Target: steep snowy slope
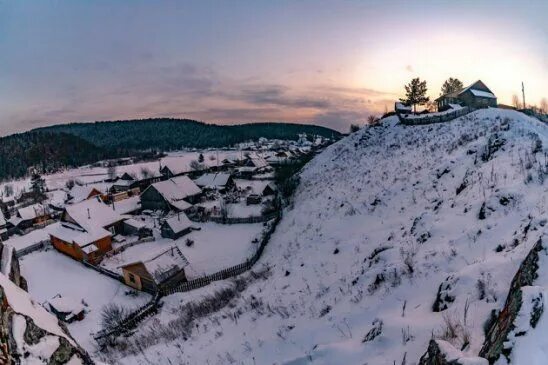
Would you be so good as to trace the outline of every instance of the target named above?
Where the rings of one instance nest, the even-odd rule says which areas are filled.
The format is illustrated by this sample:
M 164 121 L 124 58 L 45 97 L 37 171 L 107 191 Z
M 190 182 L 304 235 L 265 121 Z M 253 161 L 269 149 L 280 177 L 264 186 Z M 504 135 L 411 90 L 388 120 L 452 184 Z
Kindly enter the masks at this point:
M 102 356 L 121 363 L 256 364 L 416 364 L 432 337 L 443 339 L 468 355 L 477 355 L 484 338 L 484 326 L 492 311 L 503 307 L 510 282 L 522 259 L 547 228 L 547 164 L 548 126 L 517 112 L 491 109 L 476 112 L 449 123 L 412 127 L 400 125 L 395 118 L 385 119 L 381 126 L 362 129 L 328 148 L 305 168 L 291 207 L 287 209 L 256 271 L 270 268 L 262 277 L 245 276 L 239 283 L 227 282 L 193 292 L 167 297 L 161 313 L 144 324 L 136 334 Z M 200 319 L 188 320 L 189 303 L 202 303 L 207 296 L 222 289 L 237 295 L 227 306 Z M 178 327 L 186 314 L 185 326 Z

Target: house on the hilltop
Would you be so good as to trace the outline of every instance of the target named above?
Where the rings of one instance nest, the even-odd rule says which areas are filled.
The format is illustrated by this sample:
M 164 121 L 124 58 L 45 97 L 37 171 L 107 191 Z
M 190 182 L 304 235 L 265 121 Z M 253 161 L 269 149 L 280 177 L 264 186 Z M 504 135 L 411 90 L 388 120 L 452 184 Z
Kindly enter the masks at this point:
M 469 86 L 461 90 L 440 96 L 435 100 L 439 111 L 442 111 L 451 108 L 451 104 L 456 104 L 473 108 L 497 107 L 497 99 L 493 92 L 480 80 L 478 80 Z
M 161 236 L 165 238 L 177 239 L 191 232 L 194 228 L 191 221 L 189 219 L 184 213 L 180 212 L 174 216 L 167 219 L 161 224 Z
M 234 187 L 234 182 L 230 174 L 224 173 L 207 173 L 195 180 L 196 185 L 201 188 L 212 189 L 217 190 L 222 192 L 230 189 Z
M 169 286 L 187 281 L 185 270 L 189 263 L 178 247 L 172 247 L 167 250 L 159 254 L 153 256 L 149 259 L 132 263 L 122 266 L 124 281 L 127 285 L 139 290 L 151 293 L 155 293 L 163 287 Z
M 112 237 L 117 234 L 123 232 L 123 224 L 124 218 L 110 206 L 106 205 L 97 198 L 95 198 L 76 204 L 67 206 L 63 212 L 61 217 L 61 221 L 52 226 L 50 233 L 51 241 L 54 247 L 59 251 L 79 261 L 85 261 L 95 265 L 100 262 L 105 254 L 112 249 Z
M 179 211 L 184 211 L 192 207 L 192 204 L 196 203 L 201 193 L 201 189 L 186 175 L 176 177 L 150 185 L 141 195 L 141 207 L 145 210 L 159 210 L 168 211 L 172 209 Z

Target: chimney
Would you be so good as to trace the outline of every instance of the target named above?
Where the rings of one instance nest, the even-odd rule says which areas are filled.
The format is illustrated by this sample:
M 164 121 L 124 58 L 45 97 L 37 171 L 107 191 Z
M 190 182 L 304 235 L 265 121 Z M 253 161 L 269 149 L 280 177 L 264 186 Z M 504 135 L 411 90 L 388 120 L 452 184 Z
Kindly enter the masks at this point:
M 88 219 L 91 219 L 90 214 L 90 209 L 88 208 L 87 207 Z

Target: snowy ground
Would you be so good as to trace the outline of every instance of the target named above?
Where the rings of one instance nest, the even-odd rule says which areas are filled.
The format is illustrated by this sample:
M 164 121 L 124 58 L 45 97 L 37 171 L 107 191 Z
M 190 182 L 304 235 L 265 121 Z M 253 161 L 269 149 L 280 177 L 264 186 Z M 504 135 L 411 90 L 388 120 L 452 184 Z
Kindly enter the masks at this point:
M 226 225 L 208 222 L 210 223 L 193 223 L 193 225 L 202 230 L 194 231 L 176 240 L 167 239 L 159 236 L 159 232 L 155 232 L 156 240 L 131 247 L 120 253 L 102 261 L 101 266 L 111 270 L 121 272 L 120 266 L 150 258 L 174 246 L 178 246 L 190 263 L 190 268 L 186 270 L 189 279 L 211 273 L 242 263 L 255 252 L 257 244 L 252 242 L 255 238 L 259 237 L 263 224 L 242 224 Z M 188 238 L 195 242 L 189 247 L 185 244 Z
M 64 255 L 53 249 L 46 251 L 32 253 L 20 258 L 20 262 L 22 273 L 28 284 L 28 290 L 32 298 L 38 302 L 44 303 L 58 294 L 79 301 L 83 300 L 87 305 L 88 312 L 83 320 L 68 324 L 68 328 L 72 336 L 88 351 L 94 351 L 95 343 L 90 333 L 100 330 L 100 320 L 101 308 L 108 303 L 116 303 L 131 308 L 138 307 L 150 299 L 150 295 L 143 293 L 136 293 L 130 296 L 125 293 L 131 290 L 122 283 L 103 275 Z
M 522 259 L 546 228 L 541 223 L 547 216 L 546 152 L 548 147 L 548 127 L 518 112 L 490 109 L 476 112 L 449 123 L 412 127 L 398 125 L 395 117 L 387 118 L 380 127 L 365 128 L 329 147 L 305 168 L 292 206 L 286 212 L 257 268 L 269 265 L 272 275 L 267 279 L 254 282 L 224 309 L 194 323 L 192 331 L 170 341 L 145 337 L 146 331 L 170 327 L 177 306 L 169 298 L 159 315 L 145 323 L 126 343 L 139 343 L 139 352 L 118 349 L 102 355 L 112 362 L 126 364 L 169 363 L 173 361 L 183 364 L 350 364 L 416 364 L 433 336 L 447 341 L 468 355 L 477 355 L 483 341 L 483 325 L 492 309 L 502 309 L 510 282 Z M 199 301 L 200 295 L 212 291 L 207 287 L 193 292 L 192 300 Z M 437 311 L 432 310 L 441 284 L 442 290 Z M 447 334 L 448 322 L 458 329 L 454 334 Z

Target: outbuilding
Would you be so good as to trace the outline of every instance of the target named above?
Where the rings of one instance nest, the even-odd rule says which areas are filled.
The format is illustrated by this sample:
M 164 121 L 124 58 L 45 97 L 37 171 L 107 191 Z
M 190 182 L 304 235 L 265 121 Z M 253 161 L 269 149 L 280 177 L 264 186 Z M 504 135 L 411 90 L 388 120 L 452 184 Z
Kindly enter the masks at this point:
M 128 264 L 122 267 L 124 281 L 127 285 L 139 290 L 151 293 L 156 293 L 163 287 L 173 285 L 187 281 L 185 273 L 185 268 L 190 264 L 178 247 L 174 246 L 165 251 L 155 255 L 149 259 Z

